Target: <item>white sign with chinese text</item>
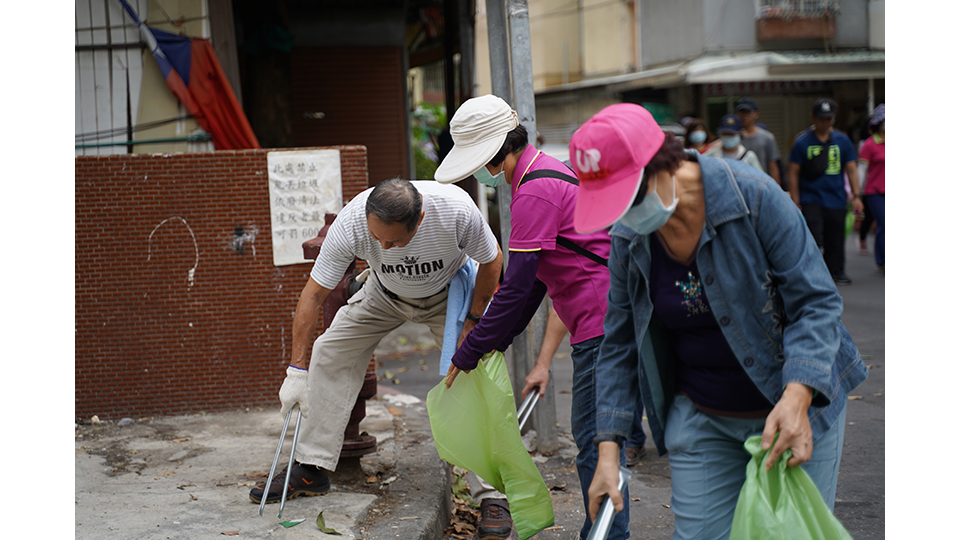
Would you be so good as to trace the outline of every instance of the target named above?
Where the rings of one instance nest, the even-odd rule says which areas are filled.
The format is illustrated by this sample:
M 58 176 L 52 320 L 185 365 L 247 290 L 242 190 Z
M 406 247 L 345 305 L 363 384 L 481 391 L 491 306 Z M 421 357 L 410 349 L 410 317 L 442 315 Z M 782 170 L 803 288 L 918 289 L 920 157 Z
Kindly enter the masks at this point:
M 317 236 L 324 223 L 324 214 L 340 212 L 342 205 L 342 190 L 339 150 L 309 150 L 268 152 L 267 158 L 272 230 L 272 242 L 275 266 L 281 266 L 311 262 L 303 257 L 302 243 Z

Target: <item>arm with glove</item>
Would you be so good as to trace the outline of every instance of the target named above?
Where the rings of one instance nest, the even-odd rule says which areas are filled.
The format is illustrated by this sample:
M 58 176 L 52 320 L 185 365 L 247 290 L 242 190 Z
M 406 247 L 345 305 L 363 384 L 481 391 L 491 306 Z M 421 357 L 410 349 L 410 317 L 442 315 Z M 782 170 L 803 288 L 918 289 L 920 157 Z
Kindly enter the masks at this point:
M 295 404 L 299 403 L 301 411 L 304 417 L 308 416 L 308 404 L 307 399 L 308 385 L 307 381 L 308 365 L 311 348 L 311 339 L 315 332 L 322 305 L 331 290 L 321 286 L 310 277 L 301 293 L 295 313 L 293 325 L 293 346 L 291 363 L 286 370 L 287 374 L 279 392 L 279 396 L 282 405 L 281 416 L 285 416 Z

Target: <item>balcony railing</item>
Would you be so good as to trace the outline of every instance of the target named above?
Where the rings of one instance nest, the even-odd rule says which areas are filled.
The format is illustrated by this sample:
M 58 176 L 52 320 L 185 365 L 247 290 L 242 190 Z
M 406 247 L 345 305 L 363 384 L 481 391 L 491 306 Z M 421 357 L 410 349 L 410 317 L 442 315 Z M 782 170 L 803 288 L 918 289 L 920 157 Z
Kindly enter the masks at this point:
M 757 27 L 757 40 L 762 41 L 831 38 L 836 34 L 836 18 L 840 11 L 839 0 L 760 0 L 756 19 Z
M 840 11 L 840 0 L 760 0 L 757 19 L 801 19 L 818 18 L 831 16 L 835 17 Z

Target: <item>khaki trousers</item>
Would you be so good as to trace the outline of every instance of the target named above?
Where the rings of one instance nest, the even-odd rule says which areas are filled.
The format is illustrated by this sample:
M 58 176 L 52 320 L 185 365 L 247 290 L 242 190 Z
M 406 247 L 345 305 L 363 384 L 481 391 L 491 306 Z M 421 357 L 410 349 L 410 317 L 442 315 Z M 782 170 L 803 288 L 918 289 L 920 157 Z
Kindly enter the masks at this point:
M 437 344 L 442 344 L 446 309 L 447 289 L 428 298 L 416 299 L 400 297 L 393 299 L 383 291 L 375 272 L 370 272 L 364 286 L 339 309 L 330 326 L 314 343 L 308 374 L 309 417 L 303 419 L 295 458 L 298 462 L 319 466 L 334 472 L 338 463 L 346 426 L 360 390 L 373 352 L 384 337 L 406 321 L 427 324 Z

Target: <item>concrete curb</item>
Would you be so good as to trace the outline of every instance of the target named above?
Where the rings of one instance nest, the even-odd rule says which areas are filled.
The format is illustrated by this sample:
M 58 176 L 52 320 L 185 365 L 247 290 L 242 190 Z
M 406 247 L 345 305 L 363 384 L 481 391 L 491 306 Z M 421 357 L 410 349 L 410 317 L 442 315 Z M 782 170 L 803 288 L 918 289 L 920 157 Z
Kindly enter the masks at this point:
M 396 437 L 389 441 L 378 442 L 379 449 L 376 457 L 370 457 L 370 464 L 386 468 L 395 479 L 368 511 L 360 527 L 362 538 L 373 540 L 401 539 L 436 540 L 443 538 L 443 532 L 449 523 L 451 504 L 451 466 L 440 459 L 435 448 L 425 404 L 417 398 L 380 386 L 378 392 L 379 402 L 395 415 L 394 421 Z

